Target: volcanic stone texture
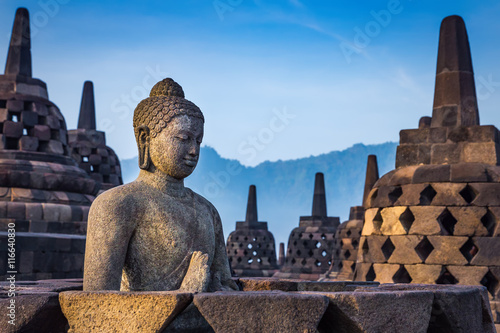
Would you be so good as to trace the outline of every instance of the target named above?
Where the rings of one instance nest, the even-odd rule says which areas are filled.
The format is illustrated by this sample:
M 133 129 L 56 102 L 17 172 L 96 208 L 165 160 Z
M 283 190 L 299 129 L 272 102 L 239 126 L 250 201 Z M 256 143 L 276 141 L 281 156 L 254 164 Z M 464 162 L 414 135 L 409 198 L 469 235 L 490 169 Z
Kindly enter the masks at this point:
M 364 207 L 360 206 L 351 207 L 349 219 L 348 221 L 342 223 L 337 229 L 333 245 L 333 249 L 332 262 L 330 268 L 323 279 L 328 280 L 348 281 L 353 279 L 356 263 L 359 243 L 363 226 Z
M 318 172 L 315 176 L 315 181 L 312 210 L 311 216 L 300 216 L 299 227 L 293 229 L 289 237 L 288 246 L 285 263 L 274 276 L 280 278 L 290 278 L 310 280 L 318 280 L 321 275 L 327 272 L 331 264 L 332 253 L 336 231 L 340 223 L 338 217 L 327 217 L 325 185 L 324 184 L 324 175 Z
M 78 129 L 68 131 L 68 140 L 71 151 L 71 157 L 78 163 L 79 167 L 86 171 L 93 180 L 103 183 L 101 189 L 104 190 L 123 184 L 119 160 L 115 153 L 110 147 L 106 146 L 106 140 L 104 132 L 96 130 L 94 92 L 93 83 L 90 81 L 85 81 L 83 90 L 78 125 Z
M 384 175 L 371 191 L 365 217 L 358 257 L 358 269 L 355 280 L 375 280 L 385 283 L 391 282 L 484 285 L 492 297 L 498 297 L 500 276 L 500 242 L 498 224 L 500 216 L 500 167 L 481 163 L 459 163 L 451 165 L 424 165 L 401 168 Z
M 272 233 L 268 231 L 267 222 L 258 222 L 257 207 L 256 186 L 250 185 L 249 192 L 246 216 L 246 220 L 242 222 L 236 222 L 236 230 L 231 233 L 228 238 L 226 247 L 228 259 L 233 273 L 242 277 L 260 277 L 271 276 L 278 271 L 278 267 L 276 257 L 275 241 Z
M 97 130 L 79 129 L 68 131 L 68 137 L 71 150 L 71 157 L 77 162 L 79 167 L 87 172 L 92 179 L 103 184 L 101 189 L 104 190 L 123 184 L 119 159 L 111 147 L 106 146 L 105 137 L 105 133 Z
M 209 326 L 198 327 L 189 332 L 386 332 L 495 332 L 485 287 L 420 285 L 380 285 L 375 282 L 357 282 L 347 281 L 324 282 L 267 278 L 242 278 L 234 280 L 242 287 L 242 291 L 192 294 L 173 292 L 121 292 L 111 291 L 81 292 L 81 280 L 54 280 L 19 283 L 17 300 L 22 311 L 15 327 L 7 327 L 6 332 L 22 332 L 53 333 L 66 332 L 67 321 L 63 312 L 69 321 L 70 332 L 108 331 L 113 332 L 157 332 L 166 327 L 165 332 L 188 332 L 175 324 L 186 311 L 180 310 L 192 308 Z M 8 283 L 0 281 L 0 306 L 6 306 L 9 301 L 7 295 Z
M 69 154 L 66 125 L 64 118 L 57 106 L 48 100 L 46 84 L 40 80 L 31 77 L 31 69 L 29 15 L 27 9 L 19 8 L 16 13 L 5 76 L 0 74 L 0 279 L 5 279 L 9 271 L 17 271 L 16 280 L 80 277 L 82 273 L 85 242 L 86 223 L 89 207 L 101 185 L 90 178 L 85 171 L 79 168 Z M 8 228 L 16 231 L 15 241 L 16 257 L 15 263 L 8 261 Z

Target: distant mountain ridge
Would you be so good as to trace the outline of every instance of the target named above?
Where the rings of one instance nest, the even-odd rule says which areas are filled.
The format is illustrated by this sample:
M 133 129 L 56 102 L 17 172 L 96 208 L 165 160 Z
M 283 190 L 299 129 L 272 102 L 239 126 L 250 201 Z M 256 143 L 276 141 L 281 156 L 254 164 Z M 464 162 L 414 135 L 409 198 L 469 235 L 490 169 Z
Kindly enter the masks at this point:
M 186 179 L 186 185 L 212 202 L 220 213 L 223 223 L 226 238 L 235 229 L 235 222 L 244 220 L 249 185 L 257 185 L 257 200 L 259 221 L 266 221 L 277 242 L 287 242 L 290 231 L 298 225 L 299 217 L 311 214 L 315 172 L 324 172 L 328 215 L 340 217 L 342 222 L 348 218 L 349 208 L 361 204 L 363 193 L 367 156 L 373 154 L 377 155 L 380 176 L 394 168 L 397 143 L 388 142 L 374 145 L 357 144 L 347 149 L 299 159 L 262 163 L 254 167 L 245 167 L 236 160 L 222 158 L 213 148 L 206 146 L 201 148 L 200 159 L 195 172 Z M 139 172 L 137 157 L 121 161 L 123 178 L 126 183 L 134 180 Z

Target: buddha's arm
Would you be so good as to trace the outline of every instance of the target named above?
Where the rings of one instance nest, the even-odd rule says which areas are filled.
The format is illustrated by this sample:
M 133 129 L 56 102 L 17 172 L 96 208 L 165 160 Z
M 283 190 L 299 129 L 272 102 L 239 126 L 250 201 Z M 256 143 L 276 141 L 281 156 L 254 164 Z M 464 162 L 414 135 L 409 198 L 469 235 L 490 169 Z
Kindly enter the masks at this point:
M 209 291 L 226 290 L 238 290 L 236 283 L 231 278 L 231 273 L 227 256 L 225 243 L 222 225 L 220 217 L 217 211 L 215 210 L 214 216 L 215 246 L 215 253 L 211 268 L 212 283 Z
M 120 290 L 121 278 L 129 241 L 135 227 L 129 220 L 131 207 L 125 201 L 107 200 L 109 193 L 103 193 L 94 202 L 91 207 L 89 214 L 85 257 L 84 270 L 84 283 L 83 287 L 85 291 L 102 290 Z

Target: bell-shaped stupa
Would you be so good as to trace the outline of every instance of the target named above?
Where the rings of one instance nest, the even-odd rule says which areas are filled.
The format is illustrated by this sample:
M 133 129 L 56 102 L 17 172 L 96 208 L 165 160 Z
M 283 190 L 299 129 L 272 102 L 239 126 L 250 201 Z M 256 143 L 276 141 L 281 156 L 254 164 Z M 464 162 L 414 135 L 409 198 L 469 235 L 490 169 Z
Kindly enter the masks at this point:
M 69 152 L 65 119 L 56 105 L 49 100 L 46 85 L 42 80 L 32 78 L 31 50 L 29 14 L 26 8 L 19 8 L 16 13 L 4 76 L 0 75 L 0 226 L 0 242 L 6 242 L 8 235 L 7 231 L 15 226 L 16 259 L 14 265 L 5 261 L 8 255 L 1 255 L 0 276 L 2 280 L 8 272 L 16 271 L 16 280 L 81 277 L 83 268 L 83 256 L 85 245 L 86 222 L 90 205 L 101 184 L 89 177 L 85 171 L 78 167 Z
M 363 199 L 363 206 L 355 206 L 350 208 L 349 220 L 342 223 L 338 228 L 335 236 L 331 267 L 325 275 L 324 280 L 330 280 L 347 281 L 353 279 L 356 263 L 359 243 L 363 226 L 364 216 L 364 206 L 369 193 L 376 182 L 379 178 L 377 159 L 375 155 L 368 156 Z
M 327 213 L 324 177 L 323 173 L 317 173 L 315 177 L 315 181 L 312 212 L 311 216 L 300 216 L 299 227 L 293 229 L 289 237 L 287 253 L 286 254 L 285 263 L 274 276 L 281 278 L 295 278 L 309 280 L 317 280 L 323 274 L 327 272 L 331 264 L 333 244 L 336 231 L 340 223 L 338 217 L 328 217 Z
M 87 80 L 84 84 L 80 109 L 78 124 L 78 129 L 68 131 L 68 140 L 71 151 L 71 156 L 78 164 L 83 169 L 87 172 L 92 179 L 102 183 L 101 189 L 104 190 L 123 184 L 119 159 L 111 147 L 106 146 L 106 138 L 104 132 L 96 130 L 96 120 L 93 83 Z
M 494 301 L 499 295 L 500 287 L 500 157 L 499 132 L 495 126 L 480 126 L 470 50 L 465 24 L 461 17 L 451 16 L 443 20 L 440 33 L 434 103 L 432 118 L 425 117 L 421 119 L 418 129 L 402 130 L 396 157 L 396 169 L 382 176 L 374 186 L 368 197 L 355 277 L 357 281 L 379 281 L 385 283 L 416 283 L 484 285 Z M 494 313 L 497 307 L 495 300 L 491 305 Z
M 249 191 L 246 215 L 245 221 L 240 222 L 236 222 L 236 230 L 229 235 L 227 242 L 227 252 L 232 271 L 238 276 L 243 277 L 264 277 L 271 276 L 277 272 L 278 268 L 276 256 L 275 241 L 272 233 L 268 231 L 267 222 L 258 222 L 257 205 L 256 186 L 251 184 Z

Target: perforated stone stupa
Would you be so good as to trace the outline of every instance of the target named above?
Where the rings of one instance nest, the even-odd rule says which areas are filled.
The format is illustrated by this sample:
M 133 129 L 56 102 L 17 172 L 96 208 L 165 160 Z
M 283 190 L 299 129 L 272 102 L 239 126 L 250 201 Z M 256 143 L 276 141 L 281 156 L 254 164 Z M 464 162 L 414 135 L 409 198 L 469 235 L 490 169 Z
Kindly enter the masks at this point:
M 4 75 L 0 75 L 0 226 L 0 243 L 5 245 L 0 248 L 0 278 L 4 279 L 7 271 L 7 228 L 15 224 L 16 236 L 16 261 L 15 268 L 8 271 L 17 271 L 17 280 L 77 277 L 82 275 L 86 225 L 89 207 L 100 185 L 79 168 L 69 154 L 65 119 L 56 105 L 49 101 L 46 84 L 41 80 L 32 78 L 29 14 L 25 8 L 19 8 L 16 13 Z
M 363 199 L 363 206 L 355 206 L 350 208 L 349 220 L 342 223 L 338 228 L 335 236 L 331 267 L 325 275 L 324 280 L 330 280 L 347 281 L 353 279 L 356 263 L 359 243 L 363 226 L 364 216 L 364 206 L 369 193 L 375 183 L 379 178 L 377 159 L 375 155 L 368 156 Z
M 83 90 L 78 125 L 78 129 L 68 131 L 68 139 L 72 158 L 78 163 L 79 167 L 85 170 L 92 179 L 102 183 L 101 191 L 123 184 L 119 159 L 111 147 L 106 146 L 106 138 L 104 132 L 96 130 L 96 120 L 93 83 L 90 81 L 85 81 Z
M 500 201 L 499 131 L 493 126 L 480 126 L 471 57 L 466 29 L 463 20 L 456 15 L 444 19 L 441 26 L 433 113 L 431 119 L 426 117 L 421 120 L 418 129 L 401 131 L 396 160 L 396 169 L 383 176 L 375 185 L 369 195 L 360 245 L 355 280 L 364 281 L 481 285 L 487 287 L 491 297 L 498 298 L 500 274 L 500 239 L 499 235 Z M 498 308 L 496 300 L 492 304 L 493 312 L 497 316 Z
M 327 272 L 331 264 L 333 244 L 336 230 L 340 223 L 338 217 L 328 217 L 327 213 L 324 177 L 323 173 L 317 173 L 315 177 L 315 181 L 312 212 L 311 216 L 300 216 L 299 227 L 293 229 L 289 237 L 288 246 L 284 265 L 280 268 L 280 272 L 276 273 L 273 277 L 286 278 L 296 278 L 310 280 L 317 280 L 323 274 Z
M 259 222 L 257 212 L 256 185 L 250 185 L 245 222 L 236 222 L 236 230 L 231 233 L 228 238 L 226 247 L 229 261 L 233 272 L 240 277 L 262 277 L 271 276 L 278 271 L 278 266 L 276 256 L 275 241 L 272 233 L 268 231 L 268 227 L 267 222 Z

